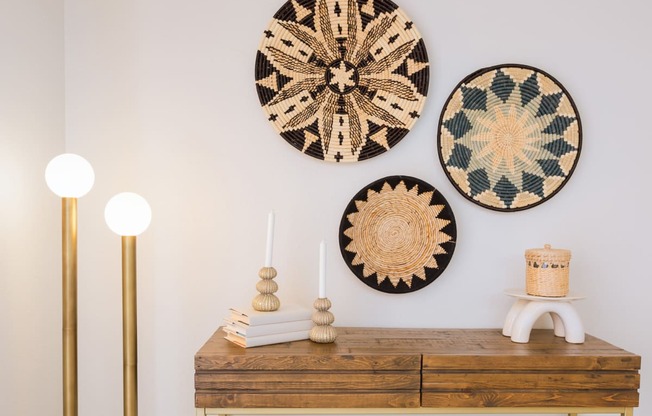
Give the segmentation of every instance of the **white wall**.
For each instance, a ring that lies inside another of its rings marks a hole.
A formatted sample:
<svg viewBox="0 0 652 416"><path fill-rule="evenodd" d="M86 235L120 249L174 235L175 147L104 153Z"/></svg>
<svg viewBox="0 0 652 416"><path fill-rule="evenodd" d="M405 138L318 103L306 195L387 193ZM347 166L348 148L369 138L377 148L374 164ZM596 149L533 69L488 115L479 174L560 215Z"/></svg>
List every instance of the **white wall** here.
<svg viewBox="0 0 652 416"><path fill-rule="evenodd" d="M50 157L64 151L64 110L63 1L41 0L1 0L0 5L0 415L25 413L25 405L30 404L30 414L52 414L54 408L60 410L61 384L61 325L60 240L60 203L52 199L44 180L44 169Z"/></svg>
<svg viewBox="0 0 652 416"><path fill-rule="evenodd" d="M99 2L65 0L65 150L81 154L94 164L96 187L80 201L79 306L80 414L115 415L122 411L120 240L104 225L103 208L112 194L130 189L147 197L155 214L150 229L139 238L139 351L140 413L145 416L189 415L193 412L193 355L221 322L229 306L249 304L264 256L267 211L277 210L275 257L281 300L311 303L317 293L318 242L325 237L329 245L329 292L337 325L401 327L500 327L511 302L502 291L523 284L523 250L548 243L573 250L572 289L588 297L577 304L588 332L643 356L640 416L652 412L652 369L647 359L652 352L651 311L652 276L647 265L652 229L647 192L652 137L647 127L652 89L648 75L652 63L649 3L633 0L617 2L568 1L446 1L402 0L398 3L415 22L426 42L432 66L430 91L423 116L404 140L385 155L353 165L331 165L300 154L274 132L260 109L253 82L254 56L263 31L282 1L244 0L119 0ZM20 125L2 133L2 195L21 195L25 204L10 196L2 206L3 242L1 273L2 368L0 414L17 414L35 387L25 382L46 369L48 376L40 379L38 403L59 409L60 326L58 201L43 184L41 174L47 160L61 151L61 3L13 1L12 17L0 14L23 45L2 39L2 51L14 51L24 69L44 59L35 75L48 95L24 99L25 109L41 116L19 140ZM457 82L477 68L511 62L539 66L560 80L572 94L583 120L584 146L575 174L559 194L541 206L519 213L496 213L471 204L455 191L440 167L436 151L437 120L444 101ZM352 275L338 253L337 231L344 207L359 189L378 178L396 174L414 175L434 185L449 199L458 223L458 245L450 267L430 286L413 294L391 295L371 290ZM9 107L31 82L26 69L13 75L2 65L2 82L12 86L12 94L0 96L2 127ZM48 22L35 33L28 27L43 14L32 7L44 6ZM16 191L14 179L22 174L29 179Z"/></svg>

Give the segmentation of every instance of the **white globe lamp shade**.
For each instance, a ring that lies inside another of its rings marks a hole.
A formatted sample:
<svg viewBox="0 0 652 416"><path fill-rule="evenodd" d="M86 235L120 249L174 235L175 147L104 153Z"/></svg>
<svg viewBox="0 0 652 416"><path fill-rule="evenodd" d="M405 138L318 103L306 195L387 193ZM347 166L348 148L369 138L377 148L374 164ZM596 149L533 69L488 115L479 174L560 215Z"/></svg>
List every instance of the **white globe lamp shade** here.
<svg viewBox="0 0 652 416"><path fill-rule="evenodd" d="M135 236L139 235L147 229L151 221L152 214L150 206L146 200L141 196L137 194L129 192L125 192L116 195L110 199L105 208L105 220L109 228L115 233L122 236Z"/></svg>
<svg viewBox="0 0 652 416"><path fill-rule="evenodd" d="M48 164L45 171L45 177L47 185L54 193L63 198L80 198L89 192L94 183L95 177L93 169L89 162L81 156L70 153L66 153L53 158Z"/></svg>

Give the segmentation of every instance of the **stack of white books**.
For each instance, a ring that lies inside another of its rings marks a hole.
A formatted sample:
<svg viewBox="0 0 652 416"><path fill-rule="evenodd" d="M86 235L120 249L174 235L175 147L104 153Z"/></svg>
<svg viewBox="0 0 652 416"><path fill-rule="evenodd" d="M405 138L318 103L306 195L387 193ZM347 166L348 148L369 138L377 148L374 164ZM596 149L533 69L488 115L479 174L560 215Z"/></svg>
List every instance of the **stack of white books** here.
<svg viewBox="0 0 652 416"><path fill-rule="evenodd" d="M250 307L246 308L231 308L229 315L225 320L226 325L222 328L226 334L225 339L245 348L307 339L314 324L311 319L312 312L309 308L294 304L281 306L277 311L269 312L263 312L257 311Z"/></svg>

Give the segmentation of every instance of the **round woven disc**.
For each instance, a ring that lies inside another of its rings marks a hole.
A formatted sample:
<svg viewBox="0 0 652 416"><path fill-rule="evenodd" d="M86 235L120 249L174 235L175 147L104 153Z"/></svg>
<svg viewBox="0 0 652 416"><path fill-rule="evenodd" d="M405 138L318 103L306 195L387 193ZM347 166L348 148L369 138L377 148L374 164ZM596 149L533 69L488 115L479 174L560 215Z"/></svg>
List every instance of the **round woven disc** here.
<svg viewBox="0 0 652 416"><path fill-rule="evenodd" d="M259 100L268 119L284 139L301 152L319 159L335 162L353 162L374 157L390 149L406 135L420 116L428 90L429 66L425 45L412 21L390 0L289 0L281 7L264 33L256 56L255 77Z"/></svg>
<svg viewBox="0 0 652 416"><path fill-rule="evenodd" d="M566 89L550 75L536 68L520 65L509 64L479 70L463 80L452 93L443 109L439 124L438 143L440 161L450 180L463 195L476 204L495 210L514 211L530 208L542 203L556 194L569 179L577 164L581 147L581 123L576 107Z"/></svg>
<svg viewBox="0 0 652 416"><path fill-rule="evenodd" d="M359 191L347 206L340 223L340 249L345 262L358 278L372 288L389 293L402 293L416 291L431 283L443 272L451 260L456 245L456 225L452 210L443 196L433 187L424 181L408 176L391 176L376 181Z"/></svg>

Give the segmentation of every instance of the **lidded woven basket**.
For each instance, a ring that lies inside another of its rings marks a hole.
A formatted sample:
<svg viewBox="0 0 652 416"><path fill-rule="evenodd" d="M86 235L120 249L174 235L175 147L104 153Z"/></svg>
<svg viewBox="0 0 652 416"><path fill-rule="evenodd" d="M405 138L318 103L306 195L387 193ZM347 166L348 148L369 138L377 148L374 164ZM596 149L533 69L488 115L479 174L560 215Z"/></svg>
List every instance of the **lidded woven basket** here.
<svg viewBox="0 0 652 416"><path fill-rule="evenodd" d="M552 249L550 244L546 244L543 249L529 249L525 251L526 265L526 291L528 295L551 297L562 297L567 295L569 291L569 268L571 256L570 250L562 249Z"/></svg>

